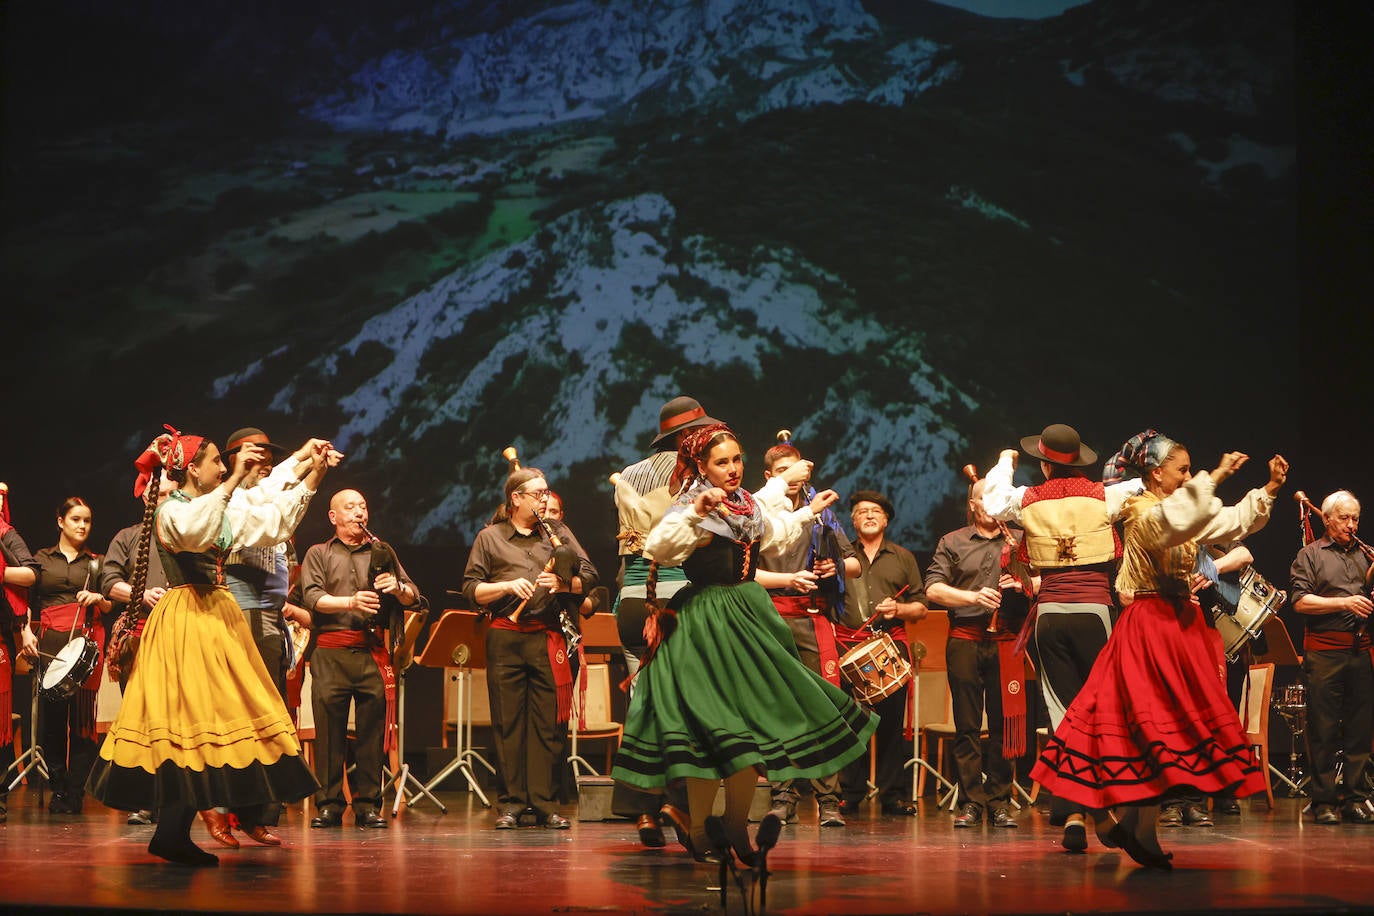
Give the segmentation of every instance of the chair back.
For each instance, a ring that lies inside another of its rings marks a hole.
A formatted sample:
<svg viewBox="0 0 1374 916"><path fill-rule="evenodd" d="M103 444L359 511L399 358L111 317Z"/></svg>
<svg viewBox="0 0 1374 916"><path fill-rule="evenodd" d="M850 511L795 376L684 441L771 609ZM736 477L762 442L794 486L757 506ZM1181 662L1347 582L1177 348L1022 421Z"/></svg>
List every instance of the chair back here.
<svg viewBox="0 0 1374 916"><path fill-rule="evenodd" d="M611 704L611 678L608 664L583 664L579 673L579 680L585 679L585 715L586 727L579 729L585 733L605 730L616 725L614 721ZM574 687L574 708L571 726L577 728L578 713L577 704L582 702L582 683L576 683Z"/></svg>
<svg viewBox="0 0 1374 916"><path fill-rule="evenodd" d="M1267 744L1269 715L1275 667L1275 663L1251 664L1238 709L1238 713L1249 742L1253 745Z"/></svg>

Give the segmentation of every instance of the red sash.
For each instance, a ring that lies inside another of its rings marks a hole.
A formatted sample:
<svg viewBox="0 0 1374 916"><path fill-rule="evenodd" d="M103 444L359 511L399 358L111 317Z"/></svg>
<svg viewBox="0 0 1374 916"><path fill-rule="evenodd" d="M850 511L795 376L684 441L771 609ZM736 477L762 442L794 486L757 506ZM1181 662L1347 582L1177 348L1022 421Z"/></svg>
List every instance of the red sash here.
<svg viewBox="0 0 1374 916"><path fill-rule="evenodd" d="M1304 651L1314 651L1362 650L1371 648L1371 638L1369 633L1363 629L1357 632L1343 631L1327 631L1307 632L1304 637Z"/></svg>
<svg viewBox="0 0 1374 916"><path fill-rule="evenodd" d="M997 642L1003 718L1003 756L1008 759L1022 756L1027 750L1027 705L1024 680L1025 669L1017 643L1017 635L1002 628L993 633L988 633L985 626L977 624L952 626L948 638L982 642Z"/></svg>
<svg viewBox="0 0 1374 916"><path fill-rule="evenodd" d="M319 633L317 643L317 648L366 648L376 664L383 681L386 707L383 751L390 752L396 748L399 734L396 674L385 646L367 632L358 630L342 630ZM296 707L300 704L299 686L295 698ZM292 688L288 682L288 692Z"/></svg>
<svg viewBox="0 0 1374 916"><path fill-rule="evenodd" d="M556 691L557 705L556 722L567 723L571 717L573 694L573 681L570 664L566 648L566 641L562 633L548 628L539 623L519 621L514 623L507 618L494 618L490 624L490 628L525 633L536 633L542 631L546 634L546 646Z"/></svg>
<svg viewBox="0 0 1374 916"><path fill-rule="evenodd" d="M770 596L781 617L788 619L806 619L812 624L820 662L821 674L828 682L840 687L839 658L834 624L822 614L813 612L809 607L809 599L801 596Z"/></svg>

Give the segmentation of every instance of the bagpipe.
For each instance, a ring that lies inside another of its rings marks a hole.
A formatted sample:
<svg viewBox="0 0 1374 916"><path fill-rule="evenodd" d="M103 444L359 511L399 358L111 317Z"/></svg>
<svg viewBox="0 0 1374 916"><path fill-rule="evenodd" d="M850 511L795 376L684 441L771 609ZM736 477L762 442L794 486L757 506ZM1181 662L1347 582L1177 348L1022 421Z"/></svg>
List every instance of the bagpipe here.
<svg viewBox="0 0 1374 916"><path fill-rule="evenodd" d="M392 665L398 671L404 671L412 661L414 645L427 615L427 604L422 596L412 608L406 608L395 595L377 592L382 607L373 618L372 627L374 634L385 646ZM371 543L367 577L370 586L380 575L390 574L400 583L400 564L392 547L363 524L362 531Z"/></svg>
<svg viewBox="0 0 1374 916"><path fill-rule="evenodd" d="M552 552L542 571L552 573L565 583L571 583L580 568L580 559L575 550L562 542L536 506L533 512L539 528L551 545ZM569 652L575 651L582 638L581 632L561 599L554 595L554 604L558 611L558 621L567 642ZM537 587L532 595L520 601L507 617L513 622L518 622L525 609L533 602L542 608L550 594L546 587ZM515 446L509 446L501 452L508 462L511 474L522 469Z"/></svg>
<svg viewBox="0 0 1374 916"><path fill-rule="evenodd" d="M842 527L831 509L827 506L818 516L811 530L804 568L815 573L819 563L832 560L835 574L817 578L815 590L808 593L809 611L823 614L833 622L839 623L844 615L845 589L844 552L841 539ZM817 493L808 480L802 484L801 494L805 505L815 499ZM776 439L782 445L792 446L792 430L782 429L777 432Z"/></svg>
<svg viewBox="0 0 1374 916"><path fill-rule="evenodd" d="M990 634L999 628L999 623L1014 631L1019 629L1026 620L1029 612L1034 591L1032 572L1020 554L1018 542L1007 524L1000 520L995 520L1003 539L1000 557L998 580L989 586L998 589L1002 575L1010 576L1020 584L1022 588L1001 588L1002 598L1001 606L994 610L987 629ZM962 472L970 481L969 499L972 500L972 488L979 480L976 465L968 464L963 467ZM967 515L969 524L973 524L973 510L971 504Z"/></svg>

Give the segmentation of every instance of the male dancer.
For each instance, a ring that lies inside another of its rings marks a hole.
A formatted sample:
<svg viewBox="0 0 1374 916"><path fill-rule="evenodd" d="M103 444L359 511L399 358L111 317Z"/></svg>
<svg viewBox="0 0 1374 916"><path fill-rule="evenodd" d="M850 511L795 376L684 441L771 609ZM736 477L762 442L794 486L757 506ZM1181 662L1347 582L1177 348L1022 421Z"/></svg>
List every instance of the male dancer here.
<svg viewBox="0 0 1374 916"><path fill-rule="evenodd" d="M1108 486L1087 477L1081 469L1097 462L1096 452L1082 444L1077 430L1064 424L1052 424L1039 435L1022 438L1022 449L1038 461L1046 482L1032 488L1012 484L1018 452L1014 449L1002 450L998 464L988 472L983 497L984 507L993 518L1020 524L1025 532L1021 548L1021 557L1042 573L1029 650L1040 674L1052 730L1057 729L1110 635L1112 624L1111 579L1123 548L1113 525L1126 499L1142 491L1142 482L1137 478ZM1061 845L1070 852L1087 851L1085 809L1055 798L1050 823L1066 826ZM1096 825L1103 834L1108 825Z"/></svg>
<svg viewBox="0 0 1374 916"><path fill-rule="evenodd" d="M861 569L855 551L828 507L823 509L805 525L808 534L780 556L761 552L755 580L768 589L771 600L789 626L803 664L837 686L841 686L834 621L843 614L844 580L860 574ZM840 809L840 780L838 772L821 779L810 780L818 807L818 824L823 827L842 827L846 824ZM791 441L789 430L778 433L780 443L764 453L764 479L777 476L803 458ZM772 812L784 824L796 821L796 806L799 796L793 780L782 780L772 786ZM788 486L788 496L795 510L807 505L808 484L800 480Z"/></svg>

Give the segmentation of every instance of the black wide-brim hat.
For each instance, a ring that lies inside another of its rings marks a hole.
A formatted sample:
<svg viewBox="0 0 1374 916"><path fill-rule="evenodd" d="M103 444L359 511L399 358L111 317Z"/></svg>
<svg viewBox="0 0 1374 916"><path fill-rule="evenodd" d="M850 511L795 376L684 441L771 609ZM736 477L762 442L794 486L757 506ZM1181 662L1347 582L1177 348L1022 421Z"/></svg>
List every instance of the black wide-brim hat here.
<svg viewBox="0 0 1374 916"><path fill-rule="evenodd" d="M1026 437L1021 440L1021 449L1031 457L1057 465L1072 467L1081 467L1095 464L1098 460L1097 455L1092 449L1082 444L1079 434L1074 428L1063 424L1052 424L1044 429L1041 434Z"/></svg>
<svg viewBox="0 0 1374 916"><path fill-rule="evenodd" d="M222 454L227 455L236 454L242 445L248 443L260 445L269 451L277 458L290 453L287 448L272 443L266 433L257 428L242 428L234 432L226 439Z"/></svg>
<svg viewBox="0 0 1374 916"><path fill-rule="evenodd" d="M707 415L698 401L690 397L680 396L666 403L660 410L659 432L650 447L655 447L665 440L686 429L714 424L720 421Z"/></svg>

